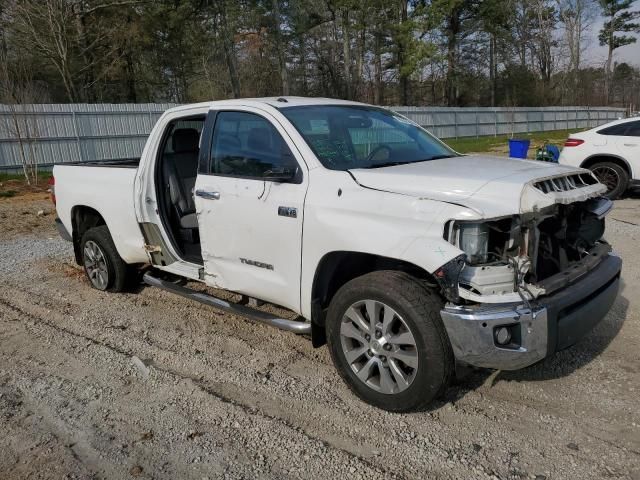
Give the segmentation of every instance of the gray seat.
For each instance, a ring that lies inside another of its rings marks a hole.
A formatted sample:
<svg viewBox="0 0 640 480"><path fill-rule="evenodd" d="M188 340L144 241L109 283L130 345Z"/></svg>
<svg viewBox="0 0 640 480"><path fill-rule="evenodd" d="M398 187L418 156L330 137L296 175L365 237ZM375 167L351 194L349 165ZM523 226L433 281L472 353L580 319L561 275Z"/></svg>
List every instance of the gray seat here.
<svg viewBox="0 0 640 480"><path fill-rule="evenodd" d="M184 229L193 229L198 228L193 192L196 182L198 166L199 140L199 132L195 129L186 128L174 130L172 137L172 145L173 153L165 155L163 166L164 177L168 191L169 201L179 221L180 227Z"/></svg>
<svg viewBox="0 0 640 480"><path fill-rule="evenodd" d="M180 219L180 224L181 228L188 229L194 229L198 228L198 225L197 216L195 212L184 215Z"/></svg>

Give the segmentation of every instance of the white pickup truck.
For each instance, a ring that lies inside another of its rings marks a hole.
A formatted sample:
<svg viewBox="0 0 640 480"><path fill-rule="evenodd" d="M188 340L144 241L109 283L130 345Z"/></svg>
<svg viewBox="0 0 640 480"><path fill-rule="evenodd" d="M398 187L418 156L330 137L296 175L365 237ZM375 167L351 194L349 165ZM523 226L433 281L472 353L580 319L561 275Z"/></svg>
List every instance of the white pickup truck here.
<svg viewBox="0 0 640 480"><path fill-rule="evenodd" d="M525 367L575 343L606 315L617 295L622 261L603 239L604 218L613 203L600 195L607 190L588 170L547 163L475 155L461 156L412 121L382 108L339 100L286 97L209 102L170 109L162 116L150 135L140 160L76 165L57 165L53 172L59 231L69 240L92 285L99 290L120 291L142 270L148 284L297 333L310 335L315 347L327 342L336 368L350 388L366 402L393 412L422 409L445 389L458 364L509 370ZM176 281L176 277L241 294L246 301L235 305ZM260 301L276 304L298 314L297 319L278 318L254 307Z"/></svg>

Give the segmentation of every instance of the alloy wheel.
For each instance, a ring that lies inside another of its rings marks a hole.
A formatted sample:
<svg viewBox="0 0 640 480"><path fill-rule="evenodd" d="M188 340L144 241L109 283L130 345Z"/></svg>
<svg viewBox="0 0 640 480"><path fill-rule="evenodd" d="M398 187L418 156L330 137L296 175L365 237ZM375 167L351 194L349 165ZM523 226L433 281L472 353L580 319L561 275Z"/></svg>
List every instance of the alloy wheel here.
<svg viewBox="0 0 640 480"><path fill-rule="evenodd" d="M594 174L599 181L607 187L607 193L611 192L619 185L620 179L618 172L610 166L603 165L595 168L593 171Z"/></svg>
<svg viewBox="0 0 640 480"><path fill-rule="evenodd" d="M109 275L107 266L105 256L98 244L91 240L89 240L84 244L83 257L85 270L90 281L94 287L100 290L106 290L109 280Z"/></svg>
<svg viewBox="0 0 640 480"><path fill-rule="evenodd" d="M340 340L343 354L351 369L360 380L375 391L385 394L395 394L406 390L414 380L418 367L418 355L416 341L408 325L398 313L389 306L381 302L373 300L363 300L353 304L344 313L340 327Z"/></svg>

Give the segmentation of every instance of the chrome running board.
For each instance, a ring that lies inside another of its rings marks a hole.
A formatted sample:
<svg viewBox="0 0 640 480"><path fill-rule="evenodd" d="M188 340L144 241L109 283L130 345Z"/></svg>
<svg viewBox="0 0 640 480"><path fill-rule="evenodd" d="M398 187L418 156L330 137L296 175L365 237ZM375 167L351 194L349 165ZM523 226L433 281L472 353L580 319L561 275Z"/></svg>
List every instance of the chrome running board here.
<svg viewBox="0 0 640 480"><path fill-rule="evenodd" d="M208 294L201 292L169 282L153 276L149 271L143 275L143 281L148 285L159 288L195 301L235 314L263 323L270 325L283 330L299 334L311 334L311 324L307 322L285 319L276 317L268 313L242 305L228 302Z"/></svg>

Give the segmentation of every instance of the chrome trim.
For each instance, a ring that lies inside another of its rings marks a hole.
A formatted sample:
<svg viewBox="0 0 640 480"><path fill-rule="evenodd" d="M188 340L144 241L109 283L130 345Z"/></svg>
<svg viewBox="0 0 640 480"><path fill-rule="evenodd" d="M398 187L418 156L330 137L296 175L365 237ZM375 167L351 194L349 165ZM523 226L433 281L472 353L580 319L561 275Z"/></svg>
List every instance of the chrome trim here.
<svg viewBox="0 0 640 480"><path fill-rule="evenodd" d="M195 191L195 195L205 199L215 200L219 200L220 198L220 192L213 192L199 189Z"/></svg>
<svg viewBox="0 0 640 480"><path fill-rule="evenodd" d="M147 284L213 307L227 311L234 314L240 315L253 320L273 326L277 328L299 334L311 334L311 324L307 322L279 318L265 312L242 305L231 303L213 296L154 277L149 271L143 275L143 281Z"/></svg>
<svg viewBox="0 0 640 480"><path fill-rule="evenodd" d="M530 310L520 305L503 305L499 307L473 309L451 305L447 305L440 313L448 334L456 360L473 366L506 370L514 370L526 367L544 358L547 354L548 329L546 308ZM518 324L521 328L520 348L507 348L496 345L493 332L495 327Z"/></svg>

